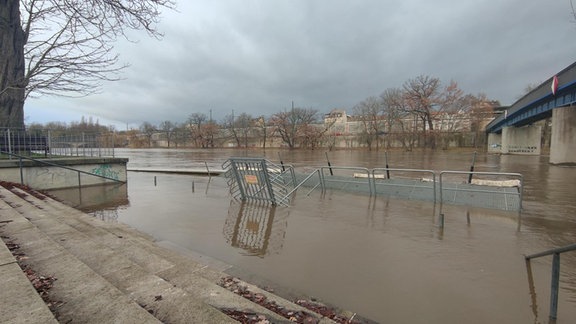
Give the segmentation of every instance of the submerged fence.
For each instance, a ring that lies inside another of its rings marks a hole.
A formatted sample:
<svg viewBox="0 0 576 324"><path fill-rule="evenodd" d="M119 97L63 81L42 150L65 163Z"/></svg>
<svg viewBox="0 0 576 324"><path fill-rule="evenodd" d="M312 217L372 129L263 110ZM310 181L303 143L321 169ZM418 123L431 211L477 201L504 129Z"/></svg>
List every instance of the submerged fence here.
<svg viewBox="0 0 576 324"><path fill-rule="evenodd" d="M288 206L292 196L300 186L311 188L310 192L320 187L322 191L330 189L369 194L371 196L389 196L407 199L430 201L436 203L444 203L514 211L520 211L522 207L523 175L516 173L482 172L468 171L445 171L437 172L430 170L387 168L366 169L368 168L327 166L320 168L307 175L295 173L293 166L278 166L264 159L252 158L230 158L223 165L230 190L234 199L267 202L275 205L280 204Z"/></svg>
<svg viewBox="0 0 576 324"><path fill-rule="evenodd" d="M44 130L29 130L4 128L0 130L0 153L6 151L8 158L12 158L10 154L33 155L43 155L48 158L56 156L114 157L114 134L108 133L80 132L76 131L72 132L68 132Z"/></svg>

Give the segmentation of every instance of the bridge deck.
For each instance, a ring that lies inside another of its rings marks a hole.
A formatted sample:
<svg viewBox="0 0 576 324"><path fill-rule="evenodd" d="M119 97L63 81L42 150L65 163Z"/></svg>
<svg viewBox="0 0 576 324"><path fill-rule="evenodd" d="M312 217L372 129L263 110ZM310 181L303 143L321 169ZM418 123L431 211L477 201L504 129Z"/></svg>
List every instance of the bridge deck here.
<svg viewBox="0 0 576 324"><path fill-rule="evenodd" d="M551 113L554 108L572 105L576 102L576 62L561 71L556 75L558 80L558 87L555 93L552 93L551 87L553 76L541 84L532 91L524 96L514 103L507 109L507 113L496 118L486 126L486 131L492 133L500 133L503 127L512 126L524 126L551 116Z"/></svg>

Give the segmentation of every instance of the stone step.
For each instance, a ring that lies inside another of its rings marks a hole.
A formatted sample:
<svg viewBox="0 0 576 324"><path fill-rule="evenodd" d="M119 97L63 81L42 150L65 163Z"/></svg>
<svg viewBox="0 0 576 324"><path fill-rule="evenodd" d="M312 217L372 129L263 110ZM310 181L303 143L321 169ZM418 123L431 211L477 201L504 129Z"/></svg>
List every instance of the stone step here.
<svg viewBox="0 0 576 324"><path fill-rule="evenodd" d="M0 220L8 222L2 229L2 233L20 245L19 251L24 253L26 258L24 262L41 275L51 275L57 278L49 292L50 299L61 304L57 307L58 321L67 322L102 323L108 322L145 323L160 323L157 319L125 295L119 290L50 238L14 209L14 205L9 205L3 200L7 195L0 187L0 207L2 211ZM13 309L17 318L35 315L20 309ZM21 290L11 292L19 298L27 301L30 296L22 294ZM3 310L6 301L3 296L2 302ZM31 323L42 319L34 318ZM15 276L12 271L10 276ZM20 268L19 273L23 274Z"/></svg>
<svg viewBox="0 0 576 324"><path fill-rule="evenodd" d="M86 263L94 267L96 271L142 305L158 304L156 300L150 301L150 294L145 295L145 289L139 287L149 285L159 285L159 282L165 282L172 286L171 291L181 290L195 299L219 309L234 309L263 314L277 323L288 322L286 319L215 284L225 275L221 271L227 268L221 263L211 262L211 265L218 264L216 268L206 266L206 256L198 262L190 258L190 253L182 254L182 250L166 244L162 247L155 243L150 237L122 224L102 221L56 201L49 197L43 197L36 193L32 195L21 190L12 188L19 198L25 200L28 205L40 210L30 217L36 217L39 224L47 223L44 214L50 214L49 218L55 219L79 233L72 234L58 226L54 234L56 240L65 240L60 243L69 250L79 252L85 249L99 251L92 256L96 261L99 255L107 255L107 259L114 258L125 258L110 264L125 264L114 271L111 265L98 264L87 256L83 256ZM307 311L302 307L268 292L261 291L262 295L282 306L298 311ZM331 320L318 316L322 323L332 323ZM165 296L159 293L153 297L161 296L162 300ZM73 239L79 234L82 239ZM212 318L210 322L220 322ZM83 243L86 239L92 243ZM153 309L157 314L160 309ZM251 286L255 291L259 288Z"/></svg>
<svg viewBox="0 0 576 324"><path fill-rule="evenodd" d="M0 291L0 303L2 306L0 309L0 323L57 323L57 322L50 310L34 288L18 264L16 260L6 245L0 241L0 280L2 288ZM6 209L0 206L0 222L8 222L12 221L7 217ZM2 230L6 223L0 223L0 235L4 235Z"/></svg>
<svg viewBox="0 0 576 324"><path fill-rule="evenodd" d="M163 322L178 323L205 323L211 321L222 323L233 323L233 320L215 308L204 303L186 292L155 275L150 273L121 254L91 239L85 234L62 222L49 213L49 209L41 209L27 202L38 199L17 189L11 189L15 194L11 196L3 195L5 200L40 230L64 249L127 296ZM86 279L89 284L91 279Z"/></svg>

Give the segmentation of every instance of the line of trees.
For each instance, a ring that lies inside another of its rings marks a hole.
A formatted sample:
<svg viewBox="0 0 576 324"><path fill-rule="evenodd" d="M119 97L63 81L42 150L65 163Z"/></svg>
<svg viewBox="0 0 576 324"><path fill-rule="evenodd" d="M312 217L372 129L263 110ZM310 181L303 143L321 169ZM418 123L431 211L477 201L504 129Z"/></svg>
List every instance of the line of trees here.
<svg viewBox="0 0 576 324"><path fill-rule="evenodd" d="M473 95L464 93L455 81L450 81L447 85L443 85L439 78L422 75L405 81L401 87L387 89L378 96L372 96L357 104L353 109L354 113L360 120L362 126L360 133L363 142L370 148L374 145L378 148L379 140L384 133L400 132L404 135L399 138L405 148L412 149L415 145L434 148L438 145L436 135L439 131L446 132L456 132L466 128L462 125L465 120L469 125L468 129L478 133L482 131L482 121L492 116L493 108L500 105L498 101L490 100L483 94ZM440 144L445 148L449 139L444 137L445 142ZM422 139L425 143L415 143Z"/></svg>
<svg viewBox="0 0 576 324"><path fill-rule="evenodd" d="M406 81L401 87L385 89L379 96L370 96L352 107L352 116L346 115L344 119L332 118L332 112L325 115L312 108L294 107L280 111L269 116L254 116L245 112L235 115L233 111L218 122L201 113L191 113L183 122L163 121L155 125L147 121L142 123L137 130L118 132L125 136L127 140L115 142L138 147L151 147L160 140L168 147L188 147L207 148L220 147L224 145L245 148L252 146L264 148L271 145L280 145L291 149L300 148L335 147L337 136L347 135L357 146L375 149L400 145L409 151L415 147L446 148L459 132L474 132L473 141L484 136L483 122L493 117L493 108L499 105L498 101L489 101L484 94L476 95L465 94L453 80L445 85L438 78L422 75ZM69 126L70 130L87 132L106 131L106 127L100 126L97 121L83 119L78 123L73 123ZM59 123L50 123L44 126L35 124L28 128L41 129L65 129L66 125ZM345 122L349 127L342 127Z"/></svg>
<svg viewBox="0 0 576 324"><path fill-rule="evenodd" d="M282 111L274 114L268 118L261 116L256 117L244 112L236 116L234 114L226 115L220 123L210 119L204 113L193 113L189 115L185 122L179 123L168 121L161 122L156 126L144 121L139 128L139 134L146 140L137 142L142 146L151 146L155 135L161 134L162 139L166 142L168 147L176 147L185 145L202 148L209 148L221 146L223 141L230 141L237 147L248 147L253 144L256 138L258 142L257 146L265 149L272 137L279 138L283 145L290 148L314 148L322 145L322 139L328 128L323 123L317 109L294 107L289 110Z"/></svg>

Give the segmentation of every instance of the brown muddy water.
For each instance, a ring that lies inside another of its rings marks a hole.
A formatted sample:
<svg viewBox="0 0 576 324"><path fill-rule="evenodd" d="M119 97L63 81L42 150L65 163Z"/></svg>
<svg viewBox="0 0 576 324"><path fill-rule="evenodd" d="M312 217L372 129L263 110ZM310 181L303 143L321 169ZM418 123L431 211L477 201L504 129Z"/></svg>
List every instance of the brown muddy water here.
<svg viewBox="0 0 576 324"><path fill-rule="evenodd" d="M551 257L538 258L531 263L533 282L529 281L524 255L530 254L576 242L576 168L551 166L546 156L503 156L478 153L474 170L490 172L516 172L524 175L524 200L522 213L444 205L445 227L439 228L439 206L430 202L398 199L335 191L326 192L299 190L291 206L271 208L252 204L241 204L230 199L224 178L155 173L128 172L128 185L55 192L59 196L102 219L125 223L151 235L159 241L204 255L233 266L227 271L246 280L271 286L287 296L311 297L381 323L548 323L551 267ZM230 156L265 156L272 161L292 164L303 173L327 164L325 151L163 150L117 150L116 157L129 157L129 168L183 169L188 168L218 168ZM468 171L472 160L472 151L388 152L389 168L405 168ZM574 323L576 319L576 251L561 254L560 292L557 323ZM328 152L332 166L385 167L385 152L350 151Z"/></svg>

